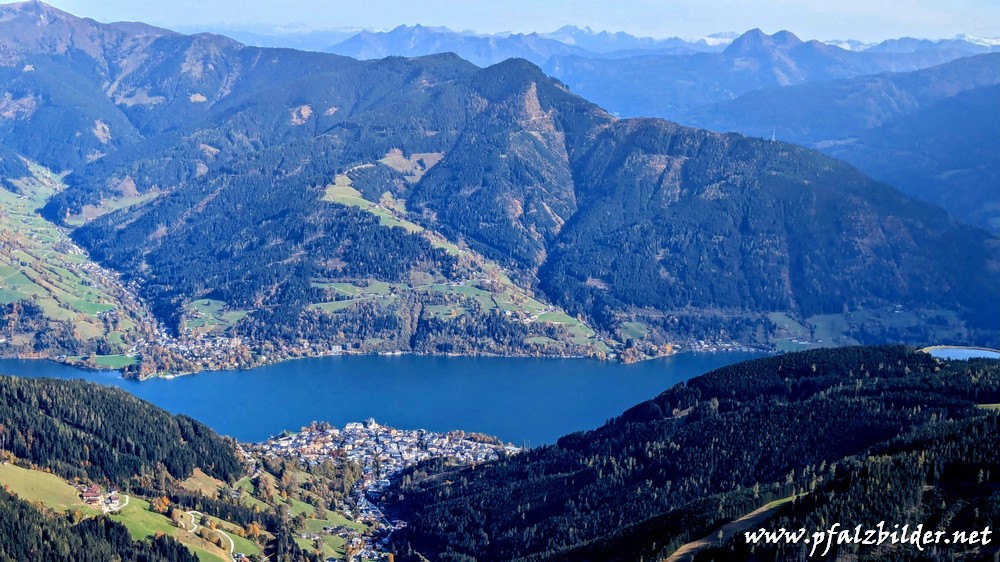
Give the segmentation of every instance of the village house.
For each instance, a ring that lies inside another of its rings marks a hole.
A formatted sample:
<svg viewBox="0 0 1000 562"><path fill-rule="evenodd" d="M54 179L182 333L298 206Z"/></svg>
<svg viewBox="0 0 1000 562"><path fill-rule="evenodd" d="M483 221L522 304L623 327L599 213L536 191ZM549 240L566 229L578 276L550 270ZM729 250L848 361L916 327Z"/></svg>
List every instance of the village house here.
<svg viewBox="0 0 1000 562"><path fill-rule="evenodd" d="M101 488L96 484L92 484L82 489L81 496L84 502L89 505L99 505L102 500Z"/></svg>

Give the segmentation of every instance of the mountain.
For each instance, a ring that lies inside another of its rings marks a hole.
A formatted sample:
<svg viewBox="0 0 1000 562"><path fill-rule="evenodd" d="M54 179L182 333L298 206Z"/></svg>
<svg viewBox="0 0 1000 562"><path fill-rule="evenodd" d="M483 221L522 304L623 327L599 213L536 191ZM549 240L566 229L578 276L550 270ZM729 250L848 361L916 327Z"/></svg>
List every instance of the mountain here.
<svg viewBox="0 0 1000 562"><path fill-rule="evenodd" d="M3 122L3 146L51 170L64 186L42 208L44 218L74 228L72 238L103 266L113 270L179 342L144 347L143 358L158 357L161 369L187 371L211 365L250 365L276 358L349 350L435 353L616 354L627 360L660 353L668 343L771 345L790 320L813 341L996 341L998 241L837 161L800 147L688 128L657 119L617 119L519 58L481 69L453 55L361 61L335 55L250 47L220 36L163 34L120 36L118 29L46 11L66 21L51 28L50 45L86 33L99 39L61 53L9 38L1 90L34 104ZM728 47L737 51L803 48L791 34L746 37ZM39 4L3 6L13 30L0 36L17 38ZM26 142L21 132L45 131L48 142Z"/></svg>
<svg viewBox="0 0 1000 562"><path fill-rule="evenodd" d="M617 114L625 116L652 116L678 120L693 108L732 99L758 89L854 77L888 71L910 71L937 65L970 54L960 50L935 50L900 53L856 52L815 41L803 41L790 32L781 31L769 36L756 28L745 33L731 42L723 52L673 56L641 55L611 60L572 56L556 56L542 66L547 73L565 83L575 92Z"/></svg>
<svg viewBox="0 0 1000 562"><path fill-rule="evenodd" d="M589 27L565 26L553 32L541 34L542 36L585 49L593 53L616 56L626 53L635 54L640 51L657 51L659 55L668 52L675 54L699 52L719 52L734 38L727 33L721 33L693 40L686 40L676 37L661 39L646 37L637 37L624 32L594 31Z"/></svg>
<svg viewBox="0 0 1000 562"><path fill-rule="evenodd" d="M51 57L83 56L83 65L94 65L92 70L101 76L126 75L144 63L141 54L154 39L176 35L171 32L140 24L99 24L91 20L78 18L40 2L26 2L0 6L0 18L4 31L0 46L3 53L0 75L5 90L0 97L0 138L5 146L21 152L28 147L34 158L42 157L54 167L68 169L106 153L109 147L119 147L135 142L140 138L133 125L121 116L114 103L142 103L143 97L129 98L121 93L114 82L96 84L51 66ZM67 139L61 133L66 129L87 134ZM39 54L38 59L26 60L19 53ZM46 99L38 97L44 91Z"/></svg>
<svg viewBox="0 0 1000 562"><path fill-rule="evenodd" d="M925 50L959 50L974 54L980 54L1000 51L1000 40L995 38L989 39L971 37L963 35L950 39L930 40L907 37L886 40L865 49L870 52L889 53L910 53Z"/></svg>
<svg viewBox="0 0 1000 562"><path fill-rule="evenodd" d="M996 165L1000 158L1000 143L993 142L1000 136L1000 84L975 88L944 99L901 117L859 134L856 142L832 145L823 151L853 163L873 176L896 185L904 185L910 195L939 205L969 223L1000 233L1000 194L996 188L1000 183L1000 172Z"/></svg>
<svg viewBox="0 0 1000 562"><path fill-rule="evenodd" d="M696 109L683 118L684 122L714 130L735 131L762 137L774 136L785 141L811 146L852 163L874 177L899 187L912 196L936 203L968 222L998 232L997 160L996 141L1000 132L995 85L1000 84L1000 53L967 57L926 69L905 73L886 73L841 80L753 91L733 100Z"/></svg>
<svg viewBox="0 0 1000 562"><path fill-rule="evenodd" d="M362 29L352 28L313 30L309 27L268 25L246 27L235 25L218 24L209 26L180 26L175 30L188 34L208 33L227 36L249 46L279 48L290 48L298 50L324 52L332 46L341 43L359 33Z"/></svg>
<svg viewBox="0 0 1000 562"><path fill-rule="evenodd" d="M388 32L377 32L363 31L341 43L332 46L324 51L364 60L396 56L411 57L453 52L479 66L485 67L512 58L521 58L540 64L557 55L588 54L585 49L542 36L536 33L499 36L480 36L463 34L446 29L419 25L413 26L401 25Z"/></svg>
<svg viewBox="0 0 1000 562"><path fill-rule="evenodd" d="M844 40L828 40L824 42L830 45L835 46L848 51L862 51L872 46L874 44L852 39L848 39Z"/></svg>
<svg viewBox="0 0 1000 562"><path fill-rule="evenodd" d="M936 531L979 530L997 523L996 460L1000 422L997 412L976 406L1000 399L1000 360L944 361L901 347L822 349L756 360L719 369L676 386L594 430L567 435L556 443L483 466L456 468L441 462L421 465L405 473L383 497L409 525L391 536L403 559L564 561L677 559L683 547L687 560L798 560L809 555L812 544L749 544L743 532L803 528L823 532L838 521L843 528L877 528L879 521ZM849 556L861 560L912 559L911 544L884 544L880 546L831 545L829 560ZM987 545L927 548L923 560L983 560L998 552L992 541Z"/></svg>
<svg viewBox="0 0 1000 562"><path fill-rule="evenodd" d="M921 108L967 90L1000 83L1000 54L987 54L961 58L951 62L911 72L889 72L838 80L814 82L779 88L769 88L748 92L735 99L695 108L682 117L685 123L717 130L733 130L760 137L770 137L773 131L777 137L790 142L808 145L845 139L911 113Z"/></svg>
<svg viewBox="0 0 1000 562"><path fill-rule="evenodd" d="M694 107L730 99L756 89L865 75L886 71L906 71L924 68L990 49L967 42L941 43L933 49L863 49L855 43L850 50L817 41L804 42L787 30L768 35L756 28L743 34L719 34L695 40L639 38L625 33L598 32L569 25L545 34L476 35L456 33L447 28L402 25L388 32L363 32L325 51L361 59L372 59L394 56L414 57L451 51L483 68L510 58L524 58L544 68L547 74L561 80L578 93L617 114L628 116L657 116L675 120Z"/></svg>

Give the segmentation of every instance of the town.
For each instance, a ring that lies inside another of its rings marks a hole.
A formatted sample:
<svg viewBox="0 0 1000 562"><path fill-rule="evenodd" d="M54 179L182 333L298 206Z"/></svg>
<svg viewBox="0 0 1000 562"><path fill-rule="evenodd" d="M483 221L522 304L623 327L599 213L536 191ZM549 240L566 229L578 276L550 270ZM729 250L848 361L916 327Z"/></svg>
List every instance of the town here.
<svg viewBox="0 0 1000 562"><path fill-rule="evenodd" d="M342 533L349 544L358 546L361 559L382 559L386 553L381 549L389 543L389 535L395 530L406 526L405 521L389 520L374 500L393 478L407 468L427 460L443 458L458 464L478 464L521 453L522 449L489 436L461 431L439 433L422 430L402 430L379 424L373 418L362 422L349 423L341 430L324 423L314 423L297 433L287 433L258 445L243 445L249 456L264 455L310 464L337 459L352 461L362 468L362 476L353 489L355 507L353 511L343 506L353 520L371 525L375 539L367 542L357 533L352 533L347 529L324 529L324 532ZM304 534L302 538L315 539L319 537Z"/></svg>

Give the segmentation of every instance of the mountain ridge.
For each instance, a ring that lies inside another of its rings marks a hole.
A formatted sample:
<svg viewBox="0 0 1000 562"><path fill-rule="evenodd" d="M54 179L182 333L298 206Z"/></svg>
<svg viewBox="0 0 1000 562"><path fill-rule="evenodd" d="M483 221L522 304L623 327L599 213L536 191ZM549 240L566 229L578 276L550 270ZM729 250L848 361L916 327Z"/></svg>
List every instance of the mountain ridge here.
<svg viewBox="0 0 1000 562"><path fill-rule="evenodd" d="M834 342L932 339L991 342L995 240L864 177L848 166L793 146L687 128L660 119L617 119L521 58L481 69L453 55L359 61L334 55L249 47L216 35L166 35L133 43L101 43L144 64L121 67L87 59L19 50L19 65L0 69L0 85L36 102L30 111L0 122L2 144L66 175L66 187L42 208L47 218L76 228L71 235L100 262L119 271L178 338L237 337L240 361L350 350L432 353L547 353L635 358L661 354L671 343L770 346L778 336L773 314L792 314L808 334L826 314L844 319ZM59 96L45 78L55 72L80 86ZM796 44L790 34L778 34L778 43ZM940 249L942 239L961 251ZM46 71L24 72L24 63Z"/></svg>
<svg viewBox="0 0 1000 562"><path fill-rule="evenodd" d="M750 92L738 98L690 111L683 121L715 130L732 130L759 137L772 137L809 146L858 165L863 171L894 184L913 196L938 204L963 219L996 232L996 177L989 175L995 158L989 151L1000 131L992 112L996 105L988 93L978 94L983 100L972 104L972 91L1000 84L1000 52L967 57L930 68L904 73L889 73ZM920 116L935 107L941 112L943 103L953 115L932 120ZM925 124L918 130L889 135L893 128L916 127L922 118ZM921 138L926 146L905 148Z"/></svg>

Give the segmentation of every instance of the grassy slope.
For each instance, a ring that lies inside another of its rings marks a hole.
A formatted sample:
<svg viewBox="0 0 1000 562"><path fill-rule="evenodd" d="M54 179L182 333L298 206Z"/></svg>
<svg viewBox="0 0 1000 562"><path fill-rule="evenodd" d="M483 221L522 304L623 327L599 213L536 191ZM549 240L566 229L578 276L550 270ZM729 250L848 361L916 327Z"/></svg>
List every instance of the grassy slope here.
<svg viewBox="0 0 1000 562"><path fill-rule="evenodd" d="M111 518L125 525L134 539L139 539L153 536L159 532L172 536L182 543L190 550L196 554L201 562L225 562L229 560L228 551L211 544L194 534L174 526L171 520L166 516L149 511L149 503L138 498L132 497L127 506L118 513L111 516Z"/></svg>
<svg viewBox="0 0 1000 562"><path fill-rule="evenodd" d="M589 326L551 306L541 303L511 281L500 266L467 249L463 249L440 235L407 220L390 194L384 194L379 204L367 200L352 185L351 179L345 175L338 175L332 185L328 186L322 200L328 202L361 208L377 216L383 225L391 227L399 226L411 233L423 235L434 245L454 255L467 257L478 271L477 277L492 280L493 290L487 290L484 282L478 279L467 279L449 283L440 282L419 284L395 285L396 291L407 290L444 293L475 299L484 310L500 310L523 314L532 320L566 325L572 343L584 345L591 344L602 350L608 349ZM378 283L363 287L346 283L326 283L318 280L313 286L334 289L351 299L318 303L313 305L327 312L342 310L361 300L378 299L393 299ZM434 305L427 310L444 319L461 316L465 311L462 306Z"/></svg>
<svg viewBox="0 0 1000 562"><path fill-rule="evenodd" d="M66 232L38 215L35 210L42 206L50 196L63 188L60 177L39 166L30 165L34 177L13 180L20 190L20 195L0 188L0 241L4 242L0 251L0 303L8 303L24 299L36 298L48 318L58 321L72 321L78 338L86 340L107 335L112 341L129 341L136 325L126 318L117 331L107 333L99 314L121 306L102 280L96 279L92 272L95 265L71 243Z"/></svg>
<svg viewBox="0 0 1000 562"><path fill-rule="evenodd" d="M32 502L39 502L56 511L63 512L70 510L78 510L85 514L96 515L99 511L83 503L76 489L53 474L32 470L25 469L14 465L6 464L0 466L0 483L24 500Z"/></svg>
<svg viewBox="0 0 1000 562"><path fill-rule="evenodd" d="M207 475L199 468L195 468L191 477L181 482L181 486L190 491L199 493L208 497L216 497L219 488L225 484L220 480Z"/></svg>
<svg viewBox="0 0 1000 562"><path fill-rule="evenodd" d="M99 515L100 511L84 504L75 488L51 473L26 469L9 464L0 466L0 482L25 501L38 502L53 510L63 512L71 510L78 511L88 516ZM225 562L229 561L228 552L187 531L177 528L168 517L150 511L148 502L130 495L128 504L120 512L111 515L112 519L125 525L134 539L151 537L160 532L175 537L197 555L202 562ZM249 541L232 535L238 551L249 554L261 551ZM235 528L231 523L219 522L223 529Z"/></svg>

